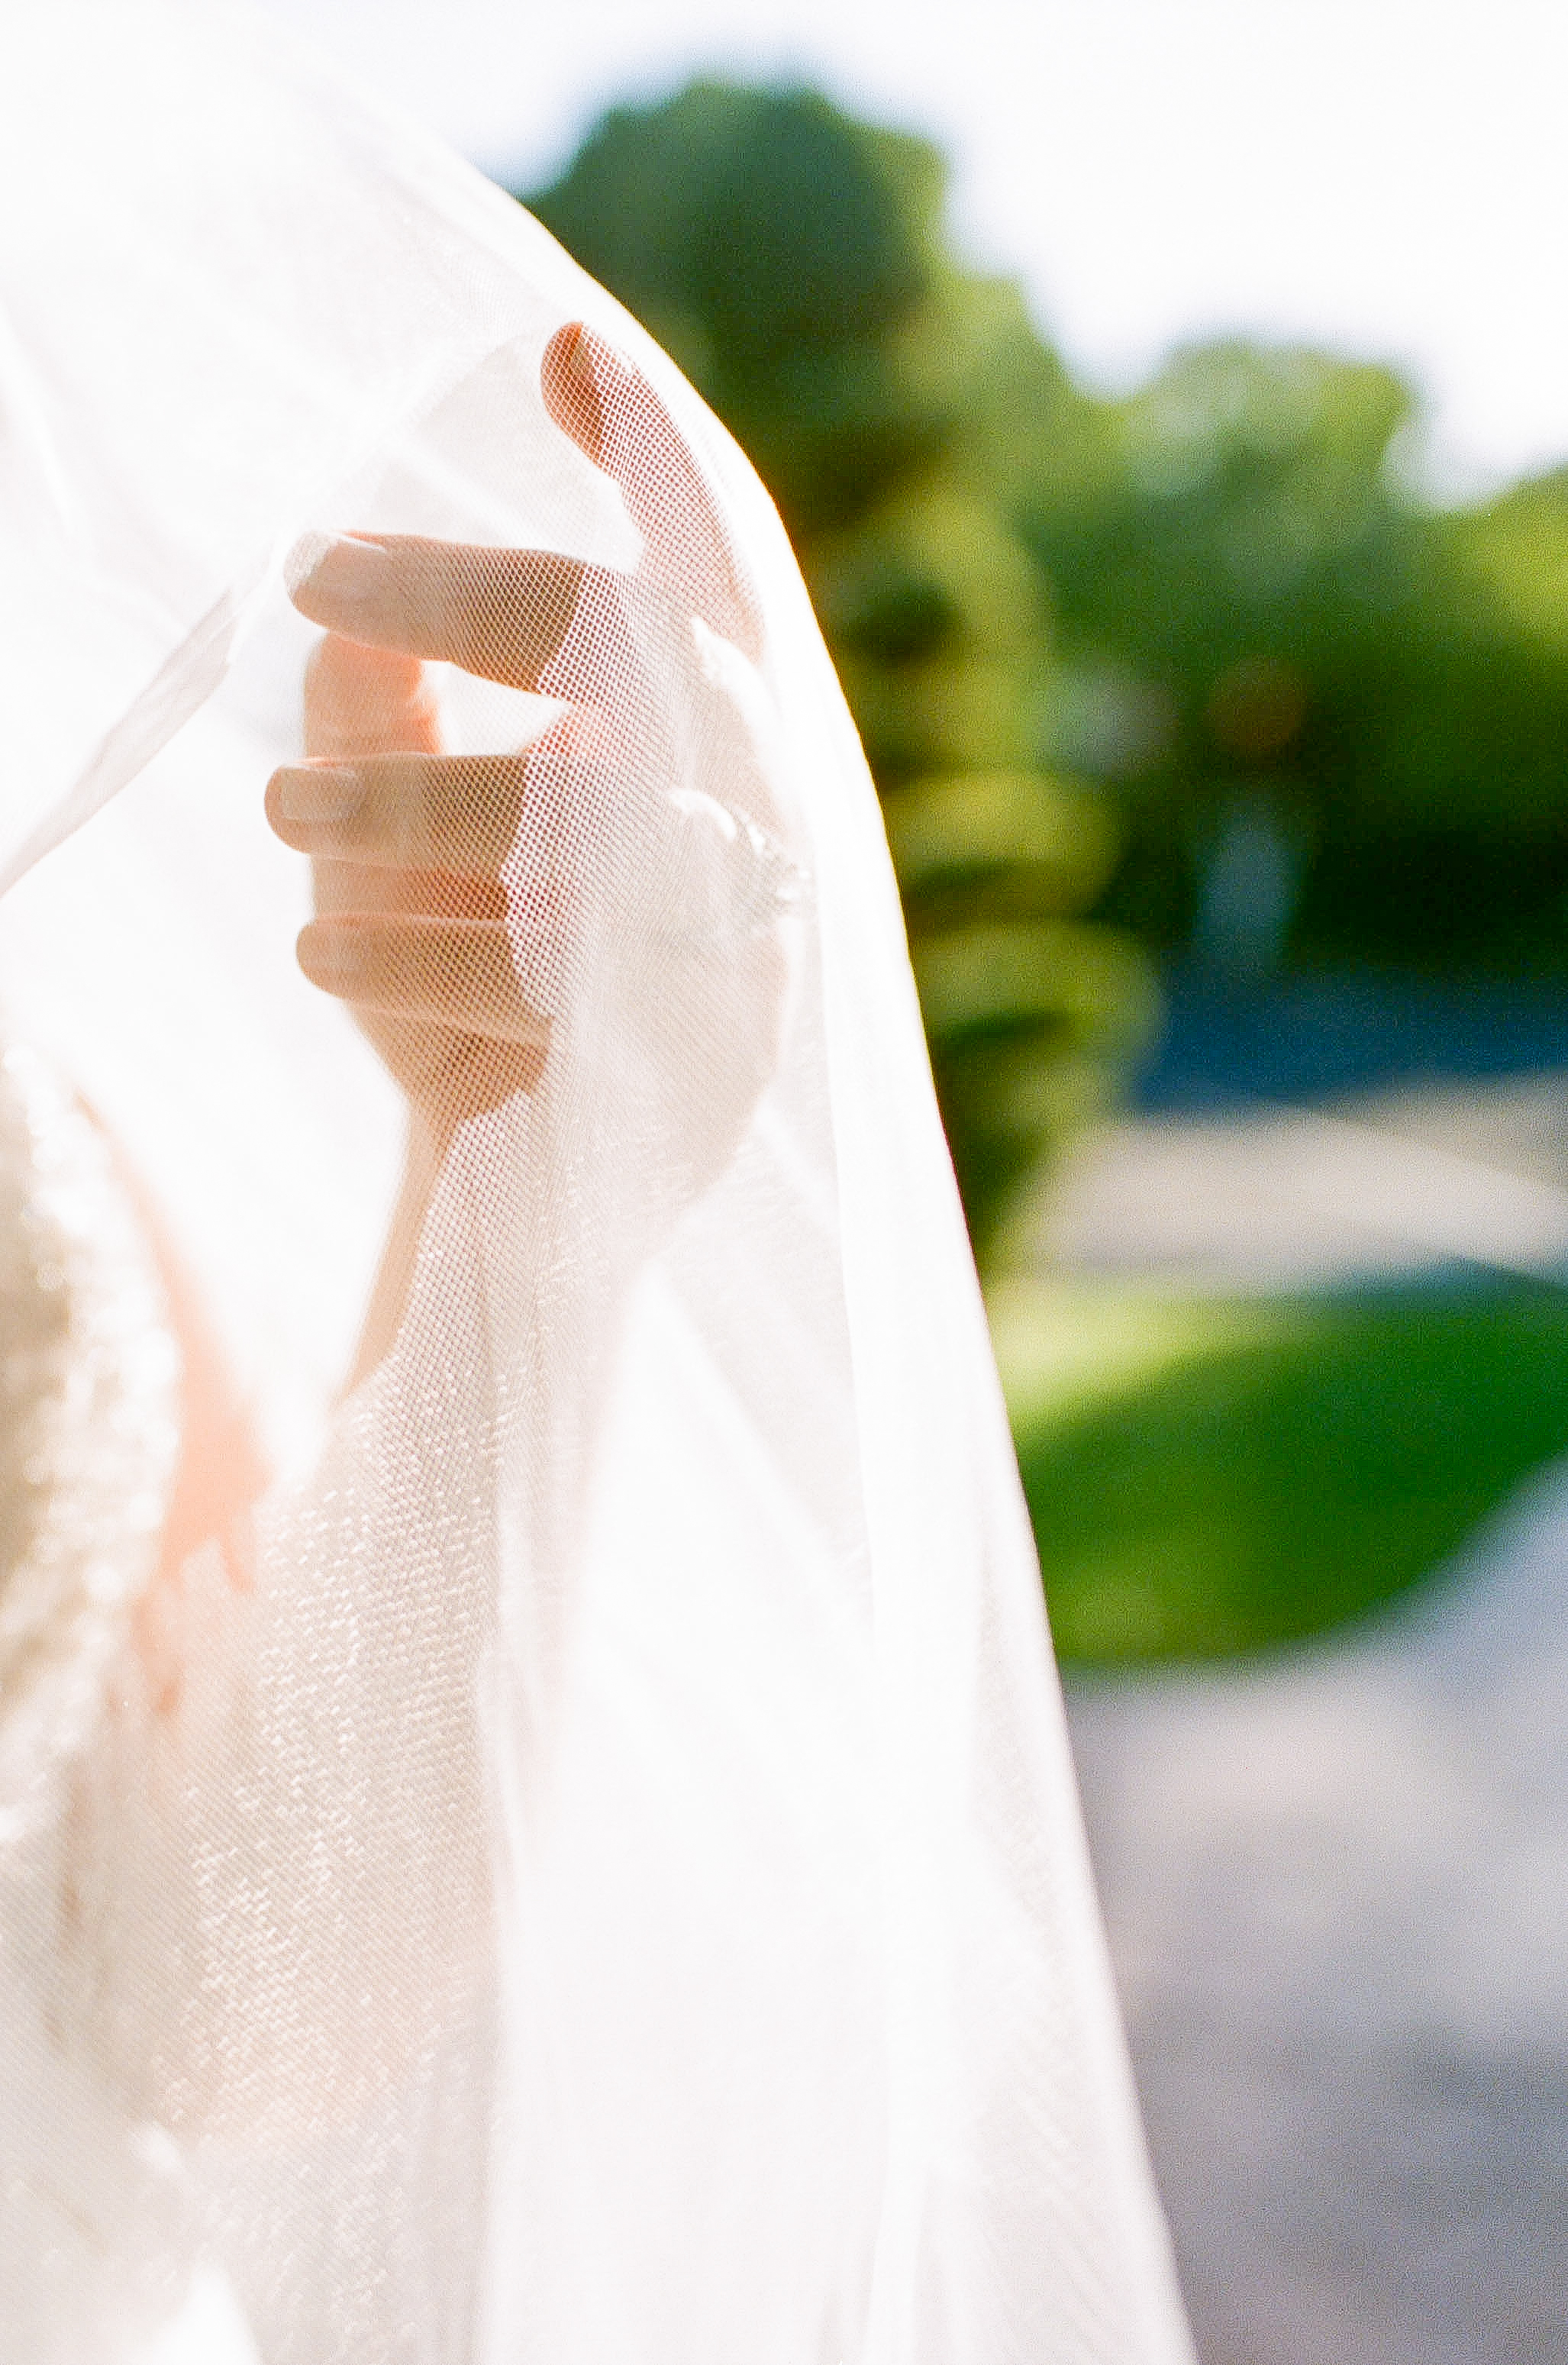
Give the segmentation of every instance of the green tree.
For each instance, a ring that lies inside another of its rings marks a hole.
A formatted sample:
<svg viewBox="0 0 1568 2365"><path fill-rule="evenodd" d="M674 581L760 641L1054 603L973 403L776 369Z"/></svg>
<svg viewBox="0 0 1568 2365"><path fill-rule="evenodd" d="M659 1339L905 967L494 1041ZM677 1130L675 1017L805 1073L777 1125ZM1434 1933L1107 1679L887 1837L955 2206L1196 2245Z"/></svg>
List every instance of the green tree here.
<svg viewBox="0 0 1568 2365"><path fill-rule="evenodd" d="M1048 592L1018 522L1044 441L1064 454L1094 435L1093 414L1033 331L1015 289L962 270L945 237L946 168L928 142L856 123L816 95L699 83L660 106L609 114L556 185L525 200L566 247L659 337L752 455L790 531L881 792L945 1120L978 1250L992 1250L1018 1185L1113 1089L1155 1013L1150 967L1130 936L1078 916L1107 887L1120 850L1113 803L1045 764L1054 667Z"/></svg>
<svg viewBox="0 0 1568 2365"><path fill-rule="evenodd" d="M1568 499L1562 477L1526 487L1481 510L1433 514L1404 488L1399 460L1417 427L1415 397L1393 371L1305 351L1230 343L1193 348L1127 400L1103 406L1095 463L1069 476L1042 464L1023 510L1023 530L1055 594L1069 680L1058 718L1063 755L1120 791L1128 841L1103 907L1157 945L1226 950L1239 965L1348 952L1410 962L1558 958L1568 862Z"/></svg>

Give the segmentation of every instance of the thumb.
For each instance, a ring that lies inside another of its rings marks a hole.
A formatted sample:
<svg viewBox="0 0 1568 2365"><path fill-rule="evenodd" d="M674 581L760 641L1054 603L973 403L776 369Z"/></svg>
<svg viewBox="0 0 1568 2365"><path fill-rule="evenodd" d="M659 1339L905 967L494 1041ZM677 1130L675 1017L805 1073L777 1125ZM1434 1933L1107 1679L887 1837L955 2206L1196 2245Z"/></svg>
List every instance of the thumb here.
<svg viewBox="0 0 1568 2365"><path fill-rule="evenodd" d="M762 634L756 600L694 456L647 379L608 343L578 321L559 329L545 350L541 369L542 393L552 418L621 488L646 545L645 565L667 593L755 660L761 656Z"/></svg>
<svg viewBox="0 0 1568 2365"><path fill-rule="evenodd" d="M304 739L307 757L343 759L392 752L437 753L441 746L438 708L420 663L414 657L330 633L315 647L306 670L304 696Z"/></svg>

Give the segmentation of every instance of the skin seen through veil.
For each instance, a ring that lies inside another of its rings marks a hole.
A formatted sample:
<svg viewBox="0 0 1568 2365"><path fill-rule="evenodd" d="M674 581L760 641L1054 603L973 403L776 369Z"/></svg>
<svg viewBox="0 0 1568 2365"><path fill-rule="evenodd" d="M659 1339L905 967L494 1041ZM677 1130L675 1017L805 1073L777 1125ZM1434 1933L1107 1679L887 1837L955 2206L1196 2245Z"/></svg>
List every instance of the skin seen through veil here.
<svg viewBox="0 0 1568 2365"><path fill-rule="evenodd" d="M661 404L604 342L568 326L546 350L543 376L552 417L619 483L644 538L642 561L629 578L543 554L395 537L342 537L318 556L293 597L325 633L306 667L304 764L281 767L266 789L267 817L283 842L311 858L317 913L299 937L299 964L308 981L344 1002L409 1102L407 1168L348 1386L351 1394L385 1362L398 1339L427 1220L461 1129L544 1087L558 1027L570 1026L575 935L590 920L601 932L594 961L604 991L603 928L637 930L651 898L669 1009L619 1013L639 1038L633 1070L644 1157L650 1103L684 1155L679 1196L689 1199L723 1169L775 1065L788 970L779 897L765 895L738 927L723 925L776 814L763 763L710 647L722 638L743 666L761 653L756 611L721 524ZM139 1612L135 1640L150 1708L176 1735L192 1619L185 1571L207 1535L220 1541L226 1584L238 1597L258 1586L252 1520L271 1477L254 1454L232 1455L205 1412L221 1398L222 1374L188 1351L192 1452L206 1463L180 1491L165 1564ZM478 757L446 754L423 666L461 660L467 670L555 699L565 714L520 754ZM387 1983L369 1988L366 2027L336 2029L335 2110L345 2116L402 2076L430 2031L430 2008ZM205 2079L141 2093L189 2134L244 2124L247 2040L218 2019ZM423 1962L432 1993L466 1979L484 1916L469 1844L469 1910L446 1914ZM671 841L678 886L696 847L721 856L716 892L691 910L661 912L657 848ZM566 1403L541 1407L565 1473L557 1489L575 1501L583 1443ZM710 724L682 747L663 723L675 676L680 703ZM610 1332L634 1265L623 1254L595 1318ZM468 1781L468 1744L455 1734L442 1780ZM547 1613L533 1640L545 1662L560 1639ZM279 1612L274 1586L261 1581L263 1620ZM391 1597L378 1609L394 1631L402 1613ZM612 1106L603 1138L629 1138ZM209 1483L227 1455L227 1489ZM646 1227L628 1230L645 1255Z"/></svg>
<svg viewBox="0 0 1568 2365"><path fill-rule="evenodd" d="M162 1299L134 1223L104 1224L137 1270L101 1303L143 1309L97 1403L132 1406L139 1345L164 1358L148 1427L176 1446L173 1327L185 1355L187 1487L112 1460L70 1601L98 1614L98 1541L122 1594L95 1629L92 1714L52 1744L35 1841L1 1869L0 2169L0 2350L39 2365L1188 2365L1094 1919L1031 1548L932 1083L877 794L776 511L741 453L657 348L517 206L434 144L207 0L57 0L1 97L0 308L8 325L0 573L24 672L1 972L14 1028L93 1109L170 1244ZM227 2286L237 2346L185 2309L194 2269Z"/></svg>
<svg viewBox="0 0 1568 2365"><path fill-rule="evenodd" d="M658 760L657 691L628 625L613 577L552 554L465 546L406 536L336 538L293 588L296 606L328 631L307 668L304 763L275 772L267 790L267 817L283 842L312 857L317 917L301 933L297 957L308 978L348 1003L410 1102L410 1141L405 1185L353 1370L356 1382L386 1355L406 1299L420 1222L455 1129L516 1093L536 1089L548 1057L552 1014L529 1003L513 956L512 927L547 937L567 932L593 857L593 813ZM543 355L540 383L550 416L621 488L645 544L638 576L668 657L694 677L693 629L700 624L753 662L761 653L759 611L724 528L677 430L644 380L579 322L556 331ZM486 679L560 698L567 711L544 736L517 755L477 757L444 754L423 666L448 660ZM722 1078L699 1029L685 1027L666 1056L709 1068L733 1103L717 1127L724 1147L735 1138L767 1072L759 1059L745 1081ZM764 1045L774 1039L786 977L777 942L759 929L748 949L742 992L775 1007L775 1023L748 1030ZM756 758L712 782L731 804L741 795L753 833L778 819ZM542 808L521 881L506 876L532 795ZM734 1033L734 1008L713 1012L713 1033Z"/></svg>
<svg viewBox="0 0 1568 2365"><path fill-rule="evenodd" d="M532 783L560 759L588 818L646 759L641 658L622 627L619 676L563 661L577 617L606 585L599 571L559 555L382 535L337 537L318 555L292 593L297 608L327 631L308 662L304 689L305 762L279 768L266 786L266 817L282 842L311 857L316 910L297 947L305 976L347 1003L409 1101L405 1174L347 1385L359 1385L390 1351L407 1303L421 1227L457 1128L511 1096L537 1089L549 1054L552 1019L525 1001L513 955L506 872ZM543 357L541 385L552 419L619 483L645 541L643 568L672 638L689 643L693 616L755 660L761 649L758 612L725 531L673 424L645 381L579 323L558 330ZM232 1582L250 1582L249 1513L271 1478L174 1251L153 1227L185 1355L185 1446L157 1578L137 1620L138 1650L161 1696L177 1691L177 1649L166 1630L184 1561L208 1535L220 1541ZM516 689L555 691L568 710L543 738L516 755L447 755L424 667L442 660ZM585 857L556 821L545 890L525 898L526 923L538 932L564 927ZM748 950L754 992L778 1005L785 967L775 939L760 936ZM728 795L760 777L755 765L725 780ZM772 817L766 790L750 800L757 818ZM727 1139L744 1120L749 1101L724 1126Z"/></svg>

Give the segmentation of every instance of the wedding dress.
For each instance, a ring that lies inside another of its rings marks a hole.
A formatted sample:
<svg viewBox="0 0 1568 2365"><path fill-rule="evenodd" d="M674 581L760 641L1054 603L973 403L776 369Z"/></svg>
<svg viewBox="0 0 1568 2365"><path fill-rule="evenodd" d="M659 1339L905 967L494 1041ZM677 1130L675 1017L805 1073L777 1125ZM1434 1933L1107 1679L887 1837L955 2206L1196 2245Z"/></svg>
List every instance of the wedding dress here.
<svg viewBox="0 0 1568 2365"><path fill-rule="evenodd" d="M0 108L0 606L7 742L0 798L4 1394L0 1519L0 2351L17 2365L1160 2365L1190 2356L1145 2162L1086 1863L1031 1545L924 1053L874 793L780 528L746 463L651 342L510 200L241 15L175 0L62 0L8 21Z"/></svg>

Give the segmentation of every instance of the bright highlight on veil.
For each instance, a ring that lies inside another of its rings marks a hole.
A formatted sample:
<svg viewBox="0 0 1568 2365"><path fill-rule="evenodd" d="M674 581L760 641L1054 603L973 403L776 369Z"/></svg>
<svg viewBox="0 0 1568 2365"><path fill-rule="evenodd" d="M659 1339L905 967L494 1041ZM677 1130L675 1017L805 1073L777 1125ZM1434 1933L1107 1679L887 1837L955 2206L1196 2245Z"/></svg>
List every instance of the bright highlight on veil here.
<svg viewBox="0 0 1568 2365"><path fill-rule="evenodd" d="M28 31L5 108L0 584L16 681L0 962L13 1102L0 1111L17 1305L35 1309L29 1513L0 1586L0 1700L8 1916L0 1945L0 2335L30 2365L253 2356L268 2365L942 2365L1181 2359L1189 2354L1146 2169L1087 1870L1032 1551L925 1056L875 796L784 536L748 465L653 343L510 201L241 18L206 6L69 3Z"/></svg>

